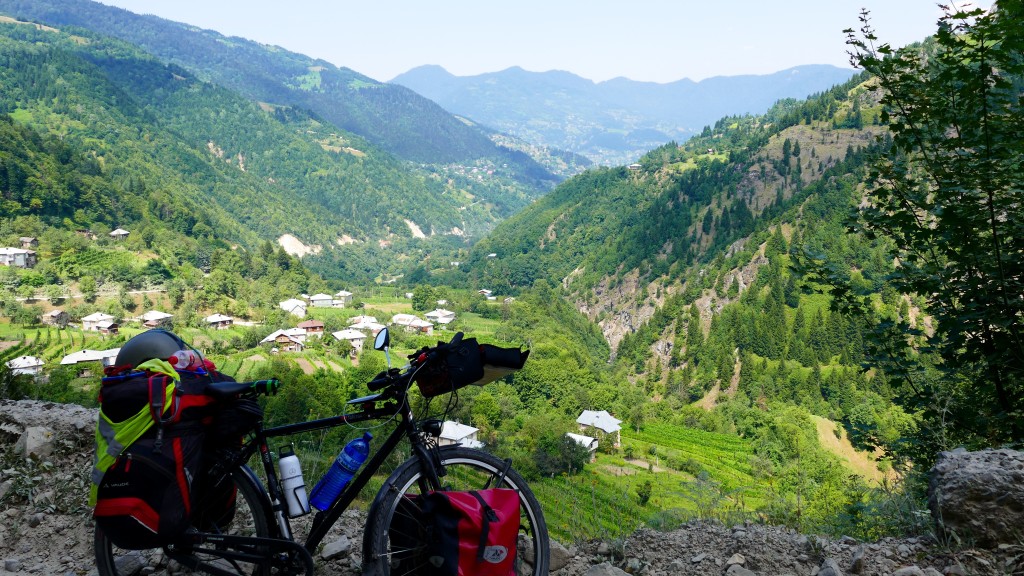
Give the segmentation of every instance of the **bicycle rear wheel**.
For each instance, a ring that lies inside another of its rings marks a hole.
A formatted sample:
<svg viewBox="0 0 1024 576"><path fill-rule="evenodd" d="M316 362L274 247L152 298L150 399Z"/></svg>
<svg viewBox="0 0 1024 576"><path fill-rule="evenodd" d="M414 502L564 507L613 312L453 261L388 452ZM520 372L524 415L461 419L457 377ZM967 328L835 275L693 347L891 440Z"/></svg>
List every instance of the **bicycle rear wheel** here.
<svg viewBox="0 0 1024 576"><path fill-rule="evenodd" d="M515 470L509 469L499 486L495 484L505 467L505 462L486 452L455 446L440 447L440 457L448 473L441 480L445 490L464 491L499 487L517 490L520 501L520 529L515 572L519 576L539 576L548 574L549 546L547 529L540 506L524 479ZM408 534L410 526L422 521L403 504L405 497L421 494L428 490L420 462L414 458L402 464L388 479L370 507L363 543L364 573L380 576L401 576L416 573L426 560L420 546L406 542L392 543L390 535L393 524L403 526Z"/></svg>
<svg viewBox="0 0 1024 576"><path fill-rule="evenodd" d="M94 535L94 548L99 576L129 576L145 574L158 575L192 573L183 566L171 559L164 548L137 550L122 549L114 545L100 528L96 527ZM261 491L249 471L239 470L233 473L231 480L237 490L233 518L228 522L217 522L221 527L202 527L209 532L245 536L270 537L268 511ZM195 556L202 562L211 564L229 574L248 575L262 575L266 573L258 565L226 560L213 555ZM195 505L197 510L203 510L207 503L199 501Z"/></svg>

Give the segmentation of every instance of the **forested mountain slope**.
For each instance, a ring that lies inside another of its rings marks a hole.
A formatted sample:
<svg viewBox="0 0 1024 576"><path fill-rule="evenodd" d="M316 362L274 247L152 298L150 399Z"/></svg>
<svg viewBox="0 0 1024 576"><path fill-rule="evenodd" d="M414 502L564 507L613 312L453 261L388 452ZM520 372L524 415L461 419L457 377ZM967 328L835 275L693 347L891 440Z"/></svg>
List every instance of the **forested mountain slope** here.
<svg viewBox="0 0 1024 576"><path fill-rule="evenodd" d="M867 162L883 129L875 124L879 109L862 76L801 103L780 102L766 116L725 118L683 146L670 144L645 155L636 171L624 168L593 170L574 178L499 227L475 247L467 267L474 285L514 292L545 278L560 279L564 295L601 328L613 351L613 378L626 380L618 389L619 413L639 429L646 421L684 418L690 425L721 426L721 410L702 417L700 411L729 403L738 395L764 408L799 405L814 414L843 422L858 447L895 439L911 425L911 419L891 402L896 390L884 376L868 377L859 370L872 329L864 320L829 310L828 296L810 293L809 278L790 266L806 254L827 254L829 261L846 263L845 277L880 294L878 316L922 317L914 302L899 299L884 280L893 267L881 243L846 233L845 220L859 200Z"/></svg>
<svg viewBox="0 0 1024 576"><path fill-rule="evenodd" d="M438 66L421 66L398 76L390 82L411 88L453 112L465 115L501 131L541 144L582 154L605 165L628 164L646 152L671 140L682 141L699 133L702 128L725 116L763 112L782 98L803 98L849 79L855 71L826 65L806 65L766 75L722 76L696 82L686 79L668 83L638 82L623 78L594 82L563 71L531 72L515 67L496 72L464 77L455 76Z"/></svg>
<svg viewBox="0 0 1024 576"><path fill-rule="evenodd" d="M310 112L296 108L257 104L215 84L201 81L184 69L164 64L125 43L82 30L66 31L14 22L0 23L0 56L5 60L0 82L0 111L43 132L58 136L81 153L93 156L104 173L123 187L148 191L149 196L166 204L165 219L182 217L181 232L201 237L212 235L249 246L290 234L321 255L322 267L343 274L380 273L380 263L369 263L379 240L411 239L416 233L463 236L479 235L529 200L527 188L512 188L498 184L445 177L435 172L417 171L355 135L348 134ZM85 216L73 225L86 228L99 217L88 214L98 207L85 205ZM129 214L121 214L123 225L137 224ZM22 206L9 214L31 213L30 206ZM349 270L339 270L336 264L352 260ZM200 227L195 214L207 215Z"/></svg>
<svg viewBox="0 0 1024 576"><path fill-rule="evenodd" d="M85 0L2 0L0 12L24 20L38 21L54 26L76 26L119 38L138 46L162 60L187 68L204 80L213 81L253 100L307 109L337 127L362 137L376 146L399 157L419 163L472 165L483 161L509 165L511 179L527 184L536 192L544 190L558 179L523 153L495 145L484 132L450 114L434 103L403 87L381 83L349 69L272 46L267 46L237 37L225 37L215 32L150 16L140 16L124 10Z"/></svg>
<svg viewBox="0 0 1024 576"><path fill-rule="evenodd" d="M764 116L727 117L685 145L670 144L648 153L635 171L623 167L594 170L574 178L499 227L475 248L470 266L476 282L512 290L530 285L538 278L559 278L595 319L599 314L648 318L658 299L649 299L646 314L635 305L648 299L639 288L655 282L671 293L693 272L692 264L733 255L738 248L731 245L766 227L771 219L807 197L813 188L859 168L864 160L855 151L871 144L879 128L864 122L867 101L861 77L800 103L783 100ZM633 287L617 298L624 283ZM633 330L639 323L624 326Z"/></svg>

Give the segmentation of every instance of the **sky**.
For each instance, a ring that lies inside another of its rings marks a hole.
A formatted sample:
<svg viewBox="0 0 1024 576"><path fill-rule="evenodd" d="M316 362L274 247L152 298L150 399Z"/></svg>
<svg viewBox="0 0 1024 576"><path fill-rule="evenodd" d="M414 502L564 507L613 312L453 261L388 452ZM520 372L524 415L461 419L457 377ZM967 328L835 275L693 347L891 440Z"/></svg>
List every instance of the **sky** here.
<svg viewBox="0 0 1024 576"><path fill-rule="evenodd" d="M858 28L861 9L869 9L878 38L896 47L918 41L933 33L940 12L936 0L522 0L235 0L100 0L107 4L281 47L346 67L382 82L420 65L439 65L457 76L475 75L518 66L530 71L564 70L597 82L619 77L662 83L688 78L696 81L715 76L767 74L802 64L830 64L850 68L843 29ZM979 0L974 4L988 9L993 0Z"/></svg>

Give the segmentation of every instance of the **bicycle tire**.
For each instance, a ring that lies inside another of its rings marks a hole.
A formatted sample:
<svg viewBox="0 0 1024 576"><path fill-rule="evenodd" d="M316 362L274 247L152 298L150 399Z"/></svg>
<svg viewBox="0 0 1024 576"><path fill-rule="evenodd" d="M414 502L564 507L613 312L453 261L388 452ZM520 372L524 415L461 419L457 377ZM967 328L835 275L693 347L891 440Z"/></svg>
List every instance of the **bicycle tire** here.
<svg viewBox="0 0 1024 576"><path fill-rule="evenodd" d="M410 459L398 467L377 494L369 510L363 545L364 574L379 576L399 576L416 573L420 559L408 550L392 550L389 534L394 517L404 496L420 493L427 489L422 485L422 465L417 459ZM539 576L548 574L549 552L548 532L540 505L525 481L515 470L509 468L500 487L515 489L520 495L521 526L515 571L518 576ZM486 452L455 446L440 447L440 457L448 472L442 480L446 490L465 490L497 487L490 485L505 468L504 461Z"/></svg>
<svg viewBox="0 0 1024 576"><path fill-rule="evenodd" d="M140 550L126 550L115 547L98 526L94 529L94 547L98 575L103 576L130 576L138 574L152 574L157 575L191 573L183 567L170 559L164 548ZM270 512L262 489L246 467L232 473L232 479L237 489L235 513L229 525L220 531L227 534L262 537L270 537ZM233 574L262 576L267 572L252 564L242 565L209 555L204 561L213 563L220 569ZM200 501L197 506L203 506Z"/></svg>

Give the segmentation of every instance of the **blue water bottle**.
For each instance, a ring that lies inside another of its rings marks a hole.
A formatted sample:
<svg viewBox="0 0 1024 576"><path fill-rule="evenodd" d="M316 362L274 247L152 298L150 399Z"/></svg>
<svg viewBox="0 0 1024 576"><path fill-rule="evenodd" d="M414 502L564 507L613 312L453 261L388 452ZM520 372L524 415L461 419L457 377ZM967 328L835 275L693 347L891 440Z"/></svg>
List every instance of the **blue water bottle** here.
<svg viewBox="0 0 1024 576"><path fill-rule="evenodd" d="M363 436L352 440L345 446L328 471L310 493L309 504L321 511L327 510L365 461L369 453L369 443L373 436L367 431Z"/></svg>

